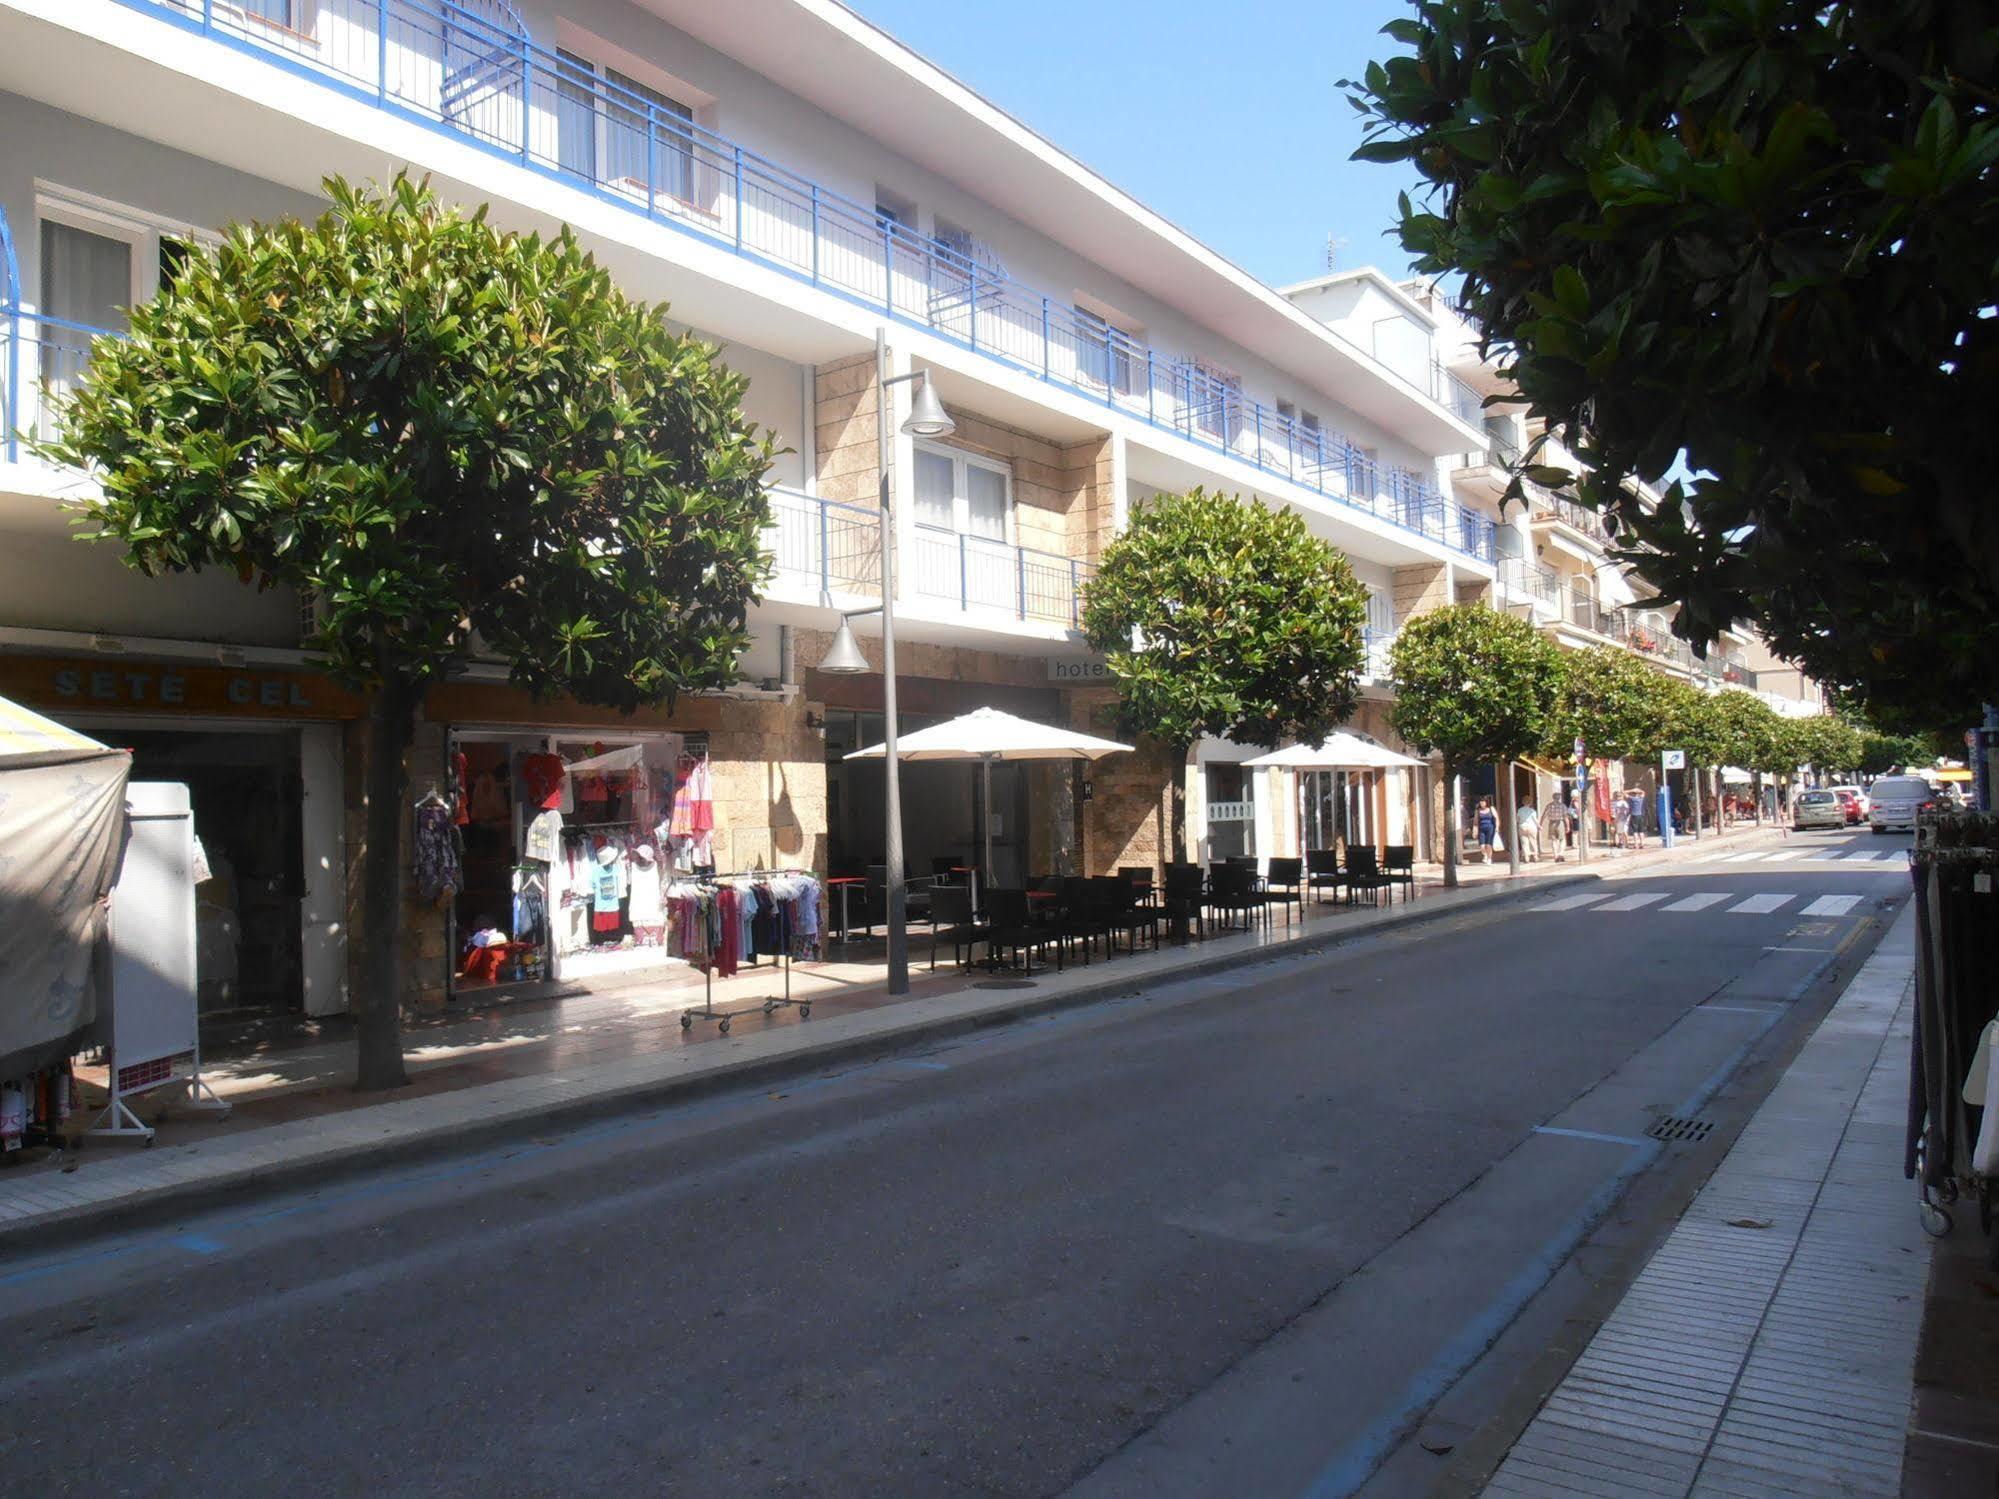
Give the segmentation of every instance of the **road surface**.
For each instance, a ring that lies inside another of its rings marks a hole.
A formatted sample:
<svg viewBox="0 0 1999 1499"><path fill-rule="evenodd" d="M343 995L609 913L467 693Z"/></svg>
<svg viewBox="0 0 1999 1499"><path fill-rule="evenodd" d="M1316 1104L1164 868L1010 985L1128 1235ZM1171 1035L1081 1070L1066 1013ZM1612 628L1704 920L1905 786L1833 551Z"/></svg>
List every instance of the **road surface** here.
<svg viewBox="0 0 1999 1499"><path fill-rule="evenodd" d="M1796 834L1785 844L1448 918L1306 958L1271 960L753 1092L729 1094L208 1212L0 1263L0 1473L21 1494L821 1495L1319 1495L1445 1491L1522 1420L1682 1198L1906 894L1905 839ZM1689 1121L1671 1143L1647 1134L1662 1117Z"/></svg>

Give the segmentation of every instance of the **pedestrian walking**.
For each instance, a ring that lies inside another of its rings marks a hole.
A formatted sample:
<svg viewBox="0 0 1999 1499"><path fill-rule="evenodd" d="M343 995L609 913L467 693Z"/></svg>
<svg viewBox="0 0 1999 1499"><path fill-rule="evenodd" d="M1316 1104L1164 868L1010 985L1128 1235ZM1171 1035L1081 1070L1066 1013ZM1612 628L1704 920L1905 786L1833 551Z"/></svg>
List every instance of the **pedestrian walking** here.
<svg viewBox="0 0 1999 1499"><path fill-rule="evenodd" d="M1483 862L1490 864L1494 861L1494 848L1497 831L1497 816L1490 797L1481 797L1478 802L1475 817L1476 834Z"/></svg>
<svg viewBox="0 0 1999 1499"><path fill-rule="evenodd" d="M1630 804L1626 795L1620 792L1611 801L1610 830L1614 846L1621 849L1628 846L1630 834Z"/></svg>
<svg viewBox="0 0 1999 1499"><path fill-rule="evenodd" d="M1540 862L1541 852L1539 814L1530 802L1519 809L1516 819L1516 831L1522 858Z"/></svg>

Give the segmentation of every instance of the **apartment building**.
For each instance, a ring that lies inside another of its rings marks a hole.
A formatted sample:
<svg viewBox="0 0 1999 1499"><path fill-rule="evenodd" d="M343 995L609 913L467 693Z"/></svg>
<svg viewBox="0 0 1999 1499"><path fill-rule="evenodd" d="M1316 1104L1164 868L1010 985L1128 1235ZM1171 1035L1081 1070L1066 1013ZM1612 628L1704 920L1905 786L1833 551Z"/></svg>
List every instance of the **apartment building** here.
<svg viewBox="0 0 1999 1499"><path fill-rule="evenodd" d="M8 433L35 431L130 304L152 294L186 251L232 221L318 213L325 175L380 179L406 167L507 228L572 227L624 287L720 345L783 451L771 475L776 568L738 689L632 718L526 699L485 663L433 694L416 750L418 788L459 786L493 824L467 828L464 892L409 913L414 1002L444 1002L464 932L503 917L521 832L511 776L525 755L631 755L658 776L700 756L712 767L717 867L861 867L883 856L881 771L840 757L881 737L881 680L818 672L839 613L878 601L876 352L884 337L891 375L924 371L956 425L938 442L892 433L900 703L904 729L983 705L1099 728L1111 694L1078 633L1079 597L1105 544L1148 495L1200 484L1290 507L1348 556L1370 589L1373 662L1409 613L1496 585L1506 530L1489 495L1452 486L1453 458L1487 442L1476 392L1442 362L1435 309L1376 275L1334 316L1264 286L876 28L826 0L257 0L0 0L0 209L5 226L0 385ZM0 691L135 750L138 777L187 780L218 881L203 999L212 1009L344 1007L360 826L361 703L315 674L300 646L302 600L213 575L144 579L69 537L63 503L89 500L86 476L45 468L11 436L0 447ZM1185 777L1199 852L1282 851L1298 838L1288 810L1239 766L1256 748L1214 743L1180 767L1132 754L1082 776L1040 767L997 772L989 808L961 770L907 768L911 869L967 854L990 818L998 879L1055 866L1097 872L1163 857L1167 786ZM1383 842L1423 839L1428 795L1420 774L1341 788L1343 825ZM661 961L656 950L557 952L552 975L572 984ZM1378 699L1360 727L1392 740Z"/></svg>

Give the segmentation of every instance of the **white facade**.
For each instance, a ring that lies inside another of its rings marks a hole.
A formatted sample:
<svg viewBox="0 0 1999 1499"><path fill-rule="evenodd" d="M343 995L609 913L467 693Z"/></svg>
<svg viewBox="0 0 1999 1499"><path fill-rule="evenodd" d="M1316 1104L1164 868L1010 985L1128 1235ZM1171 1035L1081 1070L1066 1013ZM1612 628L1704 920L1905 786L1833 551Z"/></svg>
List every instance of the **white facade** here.
<svg viewBox="0 0 1999 1499"><path fill-rule="evenodd" d="M781 688L815 662L786 660L777 626L820 630L876 596L871 448L845 444L854 404L834 393L885 332L892 373L925 370L962 429L941 454L896 437L898 632L909 642L1014 657L1077 658L1079 596L1105 538L1148 494L1200 485L1291 507L1347 555L1376 596L1375 669L1385 648L1399 572L1441 568L1449 592L1491 584L1501 557L1499 511L1488 494L1451 490L1452 455L1484 451L1477 392L1446 368L1435 309L1380 276L1334 277L1291 299L1264 286L832 0L522 0L517 12L491 0L0 0L0 207L12 232L13 282L0 286L0 397L12 426L33 433L48 393L76 376L93 328L117 332L125 306L153 294L177 236L208 237L235 221L316 214L326 175L378 180L407 168L508 228L572 227L626 289L715 341L749 380L749 414L777 437L770 547L779 562L743 675ZM299 599L213 575L145 581L69 538L59 501L88 497L88 485L0 437L0 658L114 657L236 671L298 668ZM304 820L308 990L333 984L324 882L339 875L325 794ZM323 734L305 731L286 772L321 787L340 767Z"/></svg>

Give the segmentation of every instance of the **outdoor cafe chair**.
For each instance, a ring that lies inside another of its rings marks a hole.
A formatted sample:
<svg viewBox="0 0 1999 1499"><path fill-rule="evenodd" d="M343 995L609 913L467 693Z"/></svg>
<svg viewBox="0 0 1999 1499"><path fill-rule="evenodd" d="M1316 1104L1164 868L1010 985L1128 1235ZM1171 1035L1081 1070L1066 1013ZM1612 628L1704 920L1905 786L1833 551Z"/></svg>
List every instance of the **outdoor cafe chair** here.
<svg viewBox="0 0 1999 1499"><path fill-rule="evenodd" d="M1252 871L1239 865L1223 864L1211 867L1207 900L1208 909L1218 914L1224 927L1233 926L1233 917L1240 915L1246 926L1261 911L1262 900L1255 890Z"/></svg>
<svg viewBox="0 0 1999 1499"><path fill-rule="evenodd" d="M1190 926L1199 938L1206 939L1205 900L1205 883L1200 866L1188 862L1166 865L1164 876L1163 899L1159 904L1160 916L1178 926L1184 937Z"/></svg>
<svg viewBox="0 0 1999 1499"><path fill-rule="evenodd" d="M1295 904L1300 920L1304 915L1303 859L1294 857L1286 858L1272 857L1269 862L1268 871L1264 881L1263 898L1266 907L1274 904L1284 906L1288 926L1290 919L1290 908Z"/></svg>
<svg viewBox="0 0 1999 1499"><path fill-rule="evenodd" d="M1124 933L1129 951L1136 955L1140 931L1150 931L1155 947L1157 942L1157 918L1154 912L1137 904L1137 893L1130 883L1117 876L1093 878L1090 882L1092 895L1097 904L1098 915L1105 925L1107 936L1114 942L1111 950L1115 952L1114 940L1117 933Z"/></svg>
<svg viewBox="0 0 1999 1499"><path fill-rule="evenodd" d="M971 966L976 945L989 940L987 930L974 920L969 890L963 887L939 886L931 892L931 910L933 917L930 969L935 972L940 944L948 941L953 948L954 960L961 969Z"/></svg>
<svg viewBox="0 0 1999 1499"><path fill-rule="evenodd" d="M1392 885L1399 884L1405 888L1405 900L1412 898L1415 880L1415 849L1413 845L1388 845L1383 849L1382 870L1383 877Z"/></svg>
<svg viewBox="0 0 1999 1499"><path fill-rule="evenodd" d="M1385 889L1393 890L1391 882L1381 871L1375 849L1370 846L1348 845L1346 859L1347 867L1344 882L1349 905L1354 903L1359 893L1366 892L1371 903L1378 903L1379 892Z"/></svg>
<svg viewBox="0 0 1999 1499"><path fill-rule="evenodd" d="M1342 878L1337 848L1308 850L1305 857L1307 887L1315 893L1331 888L1337 900L1341 889Z"/></svg>
<svg viewBox="0 0 1999 1499"><path fill-rule="evenodd" d="M1079 942L1084 964L1089 965L1091 940L1102 938L1105 944L1106 956L1109 956L1110 928L1092 894L1089 880L1081 877L1067 877L1062 880L1060 911L1053 928L1060 942Z"/></svg>
<svg viewBox="0 0 1999 1499"><path fill-rule="evenodd" d="M1031 970L1033 953L1043 953L1044 966L1049 949L1055 950L1058 972L1063 964L1061 940L1053 927L1032 923L1025 889L998 888L985 891L988 925L985 932L989 961L996 964L1003 955L1010 953L1019 958L1022 971Z"/></svg>

